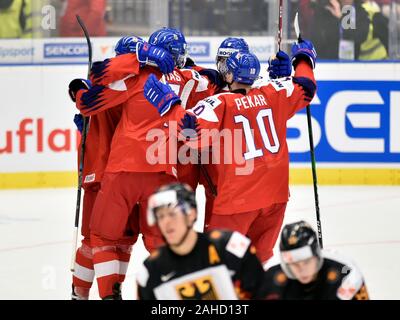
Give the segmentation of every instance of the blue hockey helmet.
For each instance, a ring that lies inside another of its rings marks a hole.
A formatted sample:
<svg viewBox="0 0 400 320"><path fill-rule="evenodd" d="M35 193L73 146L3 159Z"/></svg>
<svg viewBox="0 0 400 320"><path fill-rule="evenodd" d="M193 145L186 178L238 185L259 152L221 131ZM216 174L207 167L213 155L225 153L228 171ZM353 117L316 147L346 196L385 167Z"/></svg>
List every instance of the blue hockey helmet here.
<svg viewBox="0 0 400 320"><path fill-rule="evenodd" d="M122 54L131 53L136 53L136 47L139 42L142 43L145 41L142 38L134 36L125 36L120 39L117 43L115 47L115 52L117 56Z"/></svg>
<svg viewBox="0 0 400 320"><path fill-rule="evenodd" d="M176 67L181 68L185 66L187 55L187 44L183 33L176 29L164 27L152 33L149 39L149 43L158 47L160 47L168 51L172 56L175 62Z"/></svg>
<svg viewBox="0 0 400 320"><path fill-rule="evenodd" d="M249 51L249 47L246 41L242 38L228 37L221 43L218 49L216 58L218 63L218 58L223 57L223 58L227 58L233 54L231 53L237 52L248 53Z"/></svg>
<svg viewBox="0 0 400 320"><path fill-rule="evenodd" d="M259 78L260 68L260 63L256 55L252 53L248 53L234 52L226 61L226 68L221 69L220 71L224 77L228 73L233 73L233 81L237 82L251 85Z"/></svg>
<svg viewBox="0 0 400 320"><path fill-rule="evenodd" d="M247 43L243 38L229 37L222 41L217 51L216 60L217 69L221 72L220 68L221 69L222 69L226 67L225 65L226 59L230 57L233 53L237 52L248 53L249 51L249 47Z"/></svg>

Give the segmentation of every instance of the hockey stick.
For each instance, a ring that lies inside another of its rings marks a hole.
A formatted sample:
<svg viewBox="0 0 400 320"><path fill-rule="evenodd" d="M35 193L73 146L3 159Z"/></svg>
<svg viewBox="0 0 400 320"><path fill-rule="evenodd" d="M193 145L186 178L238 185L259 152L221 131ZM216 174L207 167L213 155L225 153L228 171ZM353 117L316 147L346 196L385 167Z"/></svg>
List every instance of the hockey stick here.
<svg viewBox="0 0 400 320"><path fill-rule="evenodd" d="M282 36L283 32L282 33L283 27L283 0L279 0L279 14L278 31L278 51L282 50L281 49Z"/></svg>
<svg viewBox="0 0 400 320"><path fill-rule="evenodd" d="M307 120L309 136L310 151L312 168L313 185L314 193L315 204L317 224L318 238L319 243L321 250L323 247L322 232L320 216L319 202L317 182L317 178L316 165L314 147L312 126L310 105L307 105L306 109L307 113ZM294 22L294 26L298 42L302 41L299 24L298 19L298 12L296 14Z"/></svg>
<svg viewBox="0 0 400 320"><path fill-rule="evenodd" d="M78 174L78 184L76 206L74 229L72 249L72 253L70 269L73 273L74 271L78 237L79 221L81 201L82 186L83 174L83 168L85 151L88 123L89 125L89 117L84 117L81 141L81 155L79 163ZM92 67L92 46L90 41L90 37L86 27L83 21L78 14L76 16L77 20L84 33L87 42L88 48L88 57L89 55L88 68L87 79L89 79L91 67Z"/></svg>

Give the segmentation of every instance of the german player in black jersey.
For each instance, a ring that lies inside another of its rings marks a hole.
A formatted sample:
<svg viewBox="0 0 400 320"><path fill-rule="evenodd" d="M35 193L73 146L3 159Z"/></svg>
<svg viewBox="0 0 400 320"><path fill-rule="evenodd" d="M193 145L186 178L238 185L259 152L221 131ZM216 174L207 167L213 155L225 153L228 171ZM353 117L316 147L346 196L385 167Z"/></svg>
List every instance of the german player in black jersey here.
<svg viewBox="0 0 400 320"><path fill-rule="evenodd" d="M161 188L149 198L148 211L148 223L152 225L157 224L164 238L166 245L153 252L145 261L137 277L139 299L180 300L192 299L201 300L242 299L256 299L264 297L261 291L264 274L262 266L255 254L255 249L251 244L249 239L237 232L231 232L220 230L215 230L205 234L196 232L193 227L197 217L197 207L194 193L188 185L174 183Z"/></svg>
<svg viewBox="0 0 400 320"><path fill-rule="evenodd" d="M280 244L280 263L272 266L266 271L266 279L264 283L267 292L266 299L299 300L369 300L368 294L363 277L360 271L353 262L335 253L324 250L320 250L317 239L317 235L310 225L303 221L299 221L285 226L282 230Z"/></svg>

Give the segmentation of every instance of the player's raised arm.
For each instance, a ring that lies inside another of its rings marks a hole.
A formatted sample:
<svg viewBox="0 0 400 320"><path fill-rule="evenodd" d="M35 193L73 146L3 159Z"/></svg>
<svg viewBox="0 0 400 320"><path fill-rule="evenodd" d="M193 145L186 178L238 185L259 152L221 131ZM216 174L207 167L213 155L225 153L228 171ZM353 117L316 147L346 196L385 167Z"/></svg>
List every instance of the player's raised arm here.
<svg viewBox="0 0 400 320"><path fill-rule="evenodd" d="M295 43L292 47L292 62L295 72L293 79L296 89L301 89L303 94L302 98L303 102L298 103L304 107L309 104L313 98L316 92L316 83L313 71L315 67L316 59L317 54L313 45L310 41L303 40L298 43Z"/></svg>
<svg viewBox="0 0 400 320"><path fill-rule="evenodd" d="M291 118L296 112L310 104L316 92L317 88L313 70L316 62L316 53L313 44L309 41L303 39L300 43L295 43L292 47L292 56L291 63L295 71L294 76L290 77L289 67L290 59L288 55L282 51L278 52L275 59L270 60L268 69L271 80L268 84L260 89L266 91L272 90L278 93L275 97L278 99L275 101L287 111L287 117ZM272 96L270 92L270 97Z"/></svg>
<svg viewBox="0 0 400 320"><path fill-rule="evenodd" d="M171 54L162 48L149 44L139 37L133 36L125 36L118 41L115 48L116 57L95 63L94 64L91 71L91 79L94 85L101 85L106 86L120 80L139 73L141 68L147 65L157 66L163 74L167 74L173 71L174 67L174 62Z"/></svg>
<svg viewBox="0 0 400 320"><path fill-rule="evenodd" d="M147 65L157 66L162 73L169 73L173 71L174 67L174 61L170 53L163 49L149 44L139 37L131 36L120 38L115 48L116 57L100 61L94 63L91 70L90 77L91 82L83 79L74 79L69 86L69 92L71 97L83 115L88 116L96 114L125 102L130 96L128 92L129 87L135 83L134 77L140 73L140 69Z"/></svg>
<svg viewBox="0 0 400 320"><path fill-rule="evenodd" d="M99 113L111 108L116 107L127 101L135 92L128 89L133 86L134 86L135 80L134 78L130 78L125 80L121 80L115 87L111 88L107 86L96 85L88 90L80 90L77 94L77 107L84 116L91 116Z"/></svg>

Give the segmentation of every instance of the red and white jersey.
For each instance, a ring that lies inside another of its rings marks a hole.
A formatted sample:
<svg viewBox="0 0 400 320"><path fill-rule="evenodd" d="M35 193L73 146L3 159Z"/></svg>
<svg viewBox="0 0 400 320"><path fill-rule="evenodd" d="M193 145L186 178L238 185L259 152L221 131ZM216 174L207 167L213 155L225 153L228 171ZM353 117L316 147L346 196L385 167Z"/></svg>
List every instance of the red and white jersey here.
<svg viewBox="0 0 400 320"><path fill-rule="evenodd" d="M289 158L286 137L287 128L286 123L297 111L307 106L310 102L312 97L294 79L307 79L314 87L315 82L312 69L307 63L303 62L297 66L295 77L273 81L264 86L251 88L248 93L223 93L205 99L186 112L177 106L168 117L180 121L186 113L197 116L199 128L198 133L195 139L191 139L186 143L195 148L203 148L212 145L214 158L217 154L221 157L217 165L218 179L218 195L215 200L213 213L220 214L230 214L250 211L267 207L274 203L283 203L288 201L289 193L288 183L289 167Z"/></svg>
<svg viewBox="0 0 400 320"><path fill-rule="evenodd" d="M184 78L184 85L182 88L182 81L172 76L168 76L168 83L174 91L175 93L179 95L182 101L181 105L184 109L188 109L196 105L199 101L217 93L220 89L208 81L206 77L201 76L198 71L202 70L204 68L197 66L195 66L189 69L181 69L180 71ZM198 164L199 160L194 154L191 161L191 162L184 164L180 163L178 158L177 173L179 182L188 184L195 190L198 183L203 184L205 188L209 188L204 175L200 173L200 170ZM211 164L206 163L203 164L213 183L216 183L216 175L212 175L214 171ZM181 143L177 145L179 149L182 145Z"/></svg>
<svg viewBox="0 0 400 320"><path fill-rule="evenodd" d="M178 178L181 177L180 181L187 183L194 189L195 189L198 183L204 186L206 190L211 196L212 191L210 186L206 179L204 174L201 173L199 167L196 165L192 165L188 164L179 166L178 173ZM216 167L212 161L212 152L211 148L208 150L201 150L201 159L202 165L210 178L211 182L216 186L218 176ZM212 85L210 92L213 91L215 92L211 94L215 94L223 92L230 92L227 86L221 90L221 88ZM194 98L191 105L186 103L185 109L189 109L189 108L194 106L199 101L194 101ZM190 68L199 72L205 68L196 65ZM196 95L196 100L200 97ZM197 158L196 161L200 161Z"/></svg>
<svg viewBox="0 0 400 320"><path fill-rule="evenodd" d="M141 68L135 54L124 54L105 61L103 68L97 68L96 73L93 77L97 82L89 91L78 95L76 99L84 98L78 106L82 114L87 116L96 115L111 108L122 105L122 115L113 137L110 154L105 172L164 172L173 173L173 165L177 159L170 159L168 149L169 132L165 120L161 118L157 110L144 97L144 85L150 74L154 74L161 80L162 74L158 68L147 66ZM195 105L196 102L214 93L216 89L210 84L206 78L201 76L194 70L183 70L175 69L172 73L165 77L169 84L182 98L183 104ZM85 100L85 95L92 97L89 101Z"/></svg>

